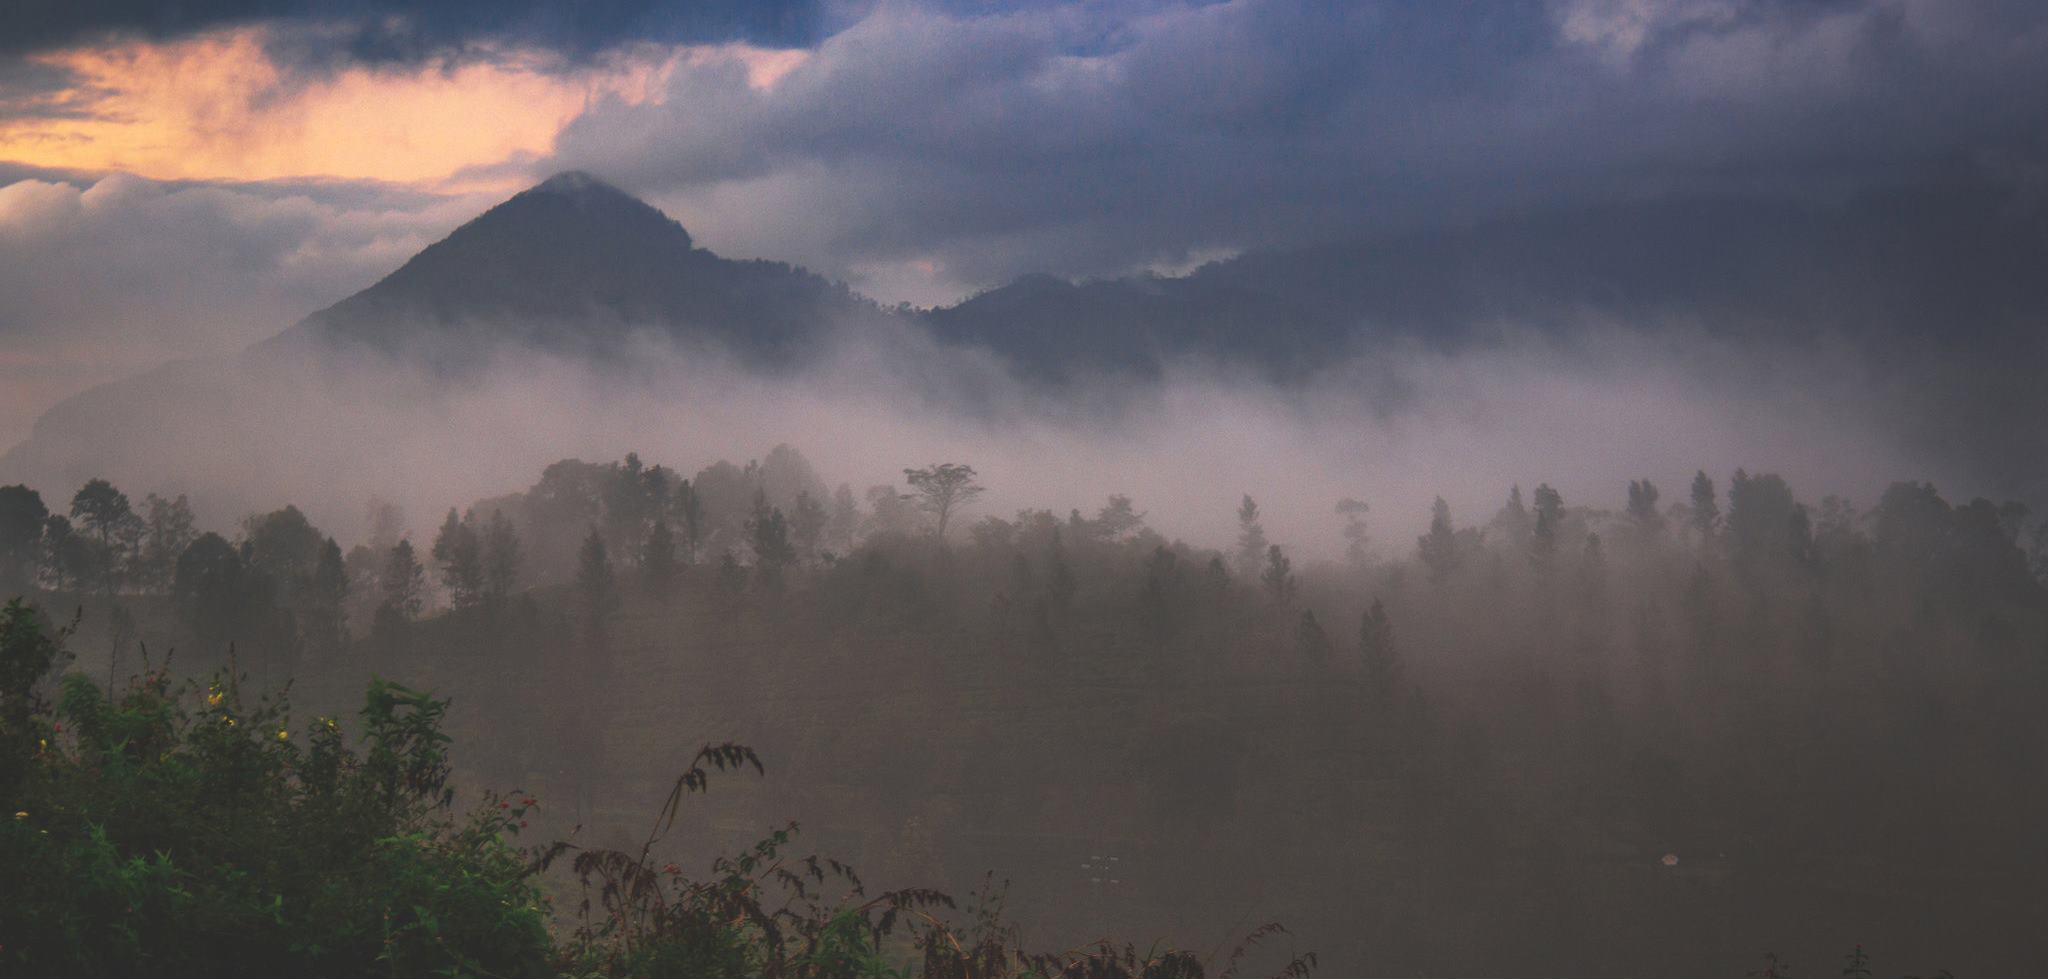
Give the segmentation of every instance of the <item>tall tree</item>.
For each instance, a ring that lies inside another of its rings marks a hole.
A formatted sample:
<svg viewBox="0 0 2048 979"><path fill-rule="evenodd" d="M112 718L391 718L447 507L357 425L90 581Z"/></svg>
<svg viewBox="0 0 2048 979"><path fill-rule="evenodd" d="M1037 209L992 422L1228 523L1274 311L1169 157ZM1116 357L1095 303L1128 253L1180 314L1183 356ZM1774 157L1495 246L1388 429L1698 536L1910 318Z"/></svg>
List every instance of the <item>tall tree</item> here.
<svg viewBox="0 0 2048 979"><path fill-rule="evenodd" d="M1052 528L1048 545L1047 564L1047 598L1051 609L1063 612L1071 608L1077 589L1077 584L1067 560L1060 528L1055 524Z"/></svg>
<svg viewBox="0 0 2048 979"><path fill-rule="evenodd" d="M91 540L76 531L68 518L60 514L51 514L45 520L41 539L42 545L40 557L42 573L50 582L54 590L63 591L67 583L76 585L91 577L94 570L94 552Z"/></svg>
<svg viewBox="0 0 2048 979"><path fill-rule="evenodd" d="M1428 569L1432 581L1443 582L1455 569L1459 559L1456 536L1448 503L1441 497L1436 497L1432 505L1432 516L1428 532L1417 539L1419 557Z"/></svg>
<svg viewBox="0 0 2048 979"><path fill-rule="evenodd" d="M1237 542L1236 561L1239 573L1248 577L1258 574L1263 563L1267 559L1268 542L1260 520L1260 510L1253 498L1245 494L1237 511L1237 517L1240 530Z"/></svg>
<svg viewBox="0 0 2048 979"><path fill-rule="evenodd" d="M1302 658L1313 665L1320 666L1328 662L1332 651L1332 644L1325 629L1320 625L1312 609L1304 609L1297 622L1295 633L1297 649Z"/></svg>
<svg viewBox="0 0 2048 979"><path fill-rule="evenodd" d="M628 553L619 556L629 562L636 562L638 556L632 553L632 543L643 539L649 522L654 515L657 503L652 492L655 484L664 482L659 476L650 482L650 470L645 467L637 453L628 453L623 462L614 467L604 497L604 532L608 540L619 541Z"/></svg>
<svg viewBox="0 0 2048 979"><path fill-rule="evenodd" d="M297 507L288 505L282 509L249 517L244 522L244 542L249 562L259 570L271 576L288 588L294 583L310 579L319 563L326 538Z"/></svg>
<svg viewBox="0 0 2048 979"><path fill-rule="evenodd" d="M934 536L943 543L951 515L974 500L985 491L975 480L977 475L971 465L940 463L920 469L904 469L906 480L914 492L919 507L935 518Z"/></svg>
<svg viewBox="0 0 2048 979"><path fill-rule="evenodd" d="M492 515L481 537L481 554L484 603L494 606L501 605L517 588L522 555L519 539L510 521L501 510L493 510Z"/></svg>
<svg viewBox="0 0 2048 979"><path fill-rule="evenodd" d="M187 625L204 644L224 643L232 637L243 597L247 589L244 566L239 552L218 534L208 533L200 536L181 554L175 568L173 593L175 604Z"/></svg>
<svg viewBox="0 0 2048 979"><path fill-rule="evenodd" d="M697 563L703 541L704 523L703 505L695 486L690 480L685 479L678 484L672 496L672 508L681 531L679 545L682 562L687 565L693 565Z"/></svg>
<svg viewBox="0 0 2048 979"><path fill-rule="evenodd" d="M747 572L730 549L720 554L716 577L719 590L724 597L730 600L736 599L744 592L747 580Z"/></svg>
<svg viewBox="0 0 2048 979"><path fill-rule="evenodd" d="M447 589L451 606L457 610L467 610L480 604L486 592L482 548L473 527L462 520L455 509L451 507L435 539L431 553L440 570L443 586Z"/></svg>
<svg viewBox="0 0 2048 979"><path fill-rule="evenodd" d="M834 491L830 514L825 535L827 546L842 555L850 551L859 528L860 514L857 502L850 485L842 482Z"/></svg>
<svg viewBox="0 0 2048 979"><path fill-rule="evenodd" d="M326 652L337 650L347 642L346 605L348 594L348 580L341 549L331 536L323 543L314 569L308 580L300 589L295 604L298 610L297 618L308 646L314 650Z"/></svg>
<svg viewBox="0 0 2048 979"><path fill-rule="evenodd" d="M1165 546L1156 547L1145 563L1145 580L1140 596L1141 616L1147 630L1156 642L1162 644L1171 638L1175 622L1174 598L1178 590L1180 577L1178 556Z"/></svg>
<svg viewBox="0 0 2048 979"><path fill-rule="evenodd" d="M1219 603L1226 599L1230 593L1231 579L1230 573L1220 554L1212 556L1203 574L1202 585L1204 597L1212 603Z"/></svg>
<svg viewBox="0 0 2048 979"><path fill-rule="evenodd" d="M1563 504L1561 494L1545 482L1537 487L1533 495L1535 522L1532 537L1532 553L1540 560L1547 561L1556 553L1558 538L1563 517Z"/></svg>
<svg viewBox="0 0 2048 979"><path fill-rule="evenodd" d="M1729 483L1728 508L1725 518L1725 535L1733 547L1737 559L1749 565L1786 561L1803 562L1810 552L1812 541L1810 518L1804 505L1797 502L1784 480L1776 474L1762 473L1753 475L1739 468Z"/></svg>
<svg viewBox="0 0 2048 979"><path fill-rule="evenodd" d="M906 535L916 531L919 522L917 509L911 505L912 496L900 493L893 485L877 485L869 488L865 495L870 511L864 527L864 535L871 538L884 535Z"/></svg>
<svg viewBox="0 0 2048 979"><path fill-rule="evenodd" d="M663 594L676 577L677 569L674 537L666 520L656 519L643 544L640 563L644 582L650 591Z"/></svg>
<svg viewBox="0 0 2048 979"><path fill-rule="evenodd" d="M1639 481L1633 480L1629 483L1627 512L1640 534L1646 537L1655 537L1662 531L1664 519L1657 507L1660 496L1659 490L1648 478Z"/></svg>
<svg viewBox="0 0 2048 979"><path fill-rule="evenodd" d="M764 492L757 495L753 513L745 525L749 541L753 552L758 584L771 589L781 586L783 570L796 560L796 551L790 539L788 522L781 510L768 504Z"/></svg>
<svg viewBox="0 0 2048 979"><path fill-rule="evenodd" d="M575 587L581 603L587 627L593 637L602 637L606 620L619 605L615 576L604 537L597 528L593 528L579 549Z"/></svg>
<svg viewBox="0 0 2048 979"><path fill-rule="evenodd" d="M1135 510L1131 497L1121 494L1113 494L1099 511L1093 522L1096 534L1103 540L1109 542L1118 542L1135 535L1144 528L1144 514Z"/></svg>
<svg viewBox="0 0 2048 979"><path fill-rule="evenodd" d="M1298 584L1291 570L1291 560L1287 558L1279 545L1269 545L1266 567L1260 578L1274 604L1285 606L1292 604Z"/></svg>
<svg viewBox="0 0 2048 979"><path fill-rule="evenodd" d="M117 539L136 518L128 497L105 480L96 478L87 482L73 497L70 514L80 530L89 535L94 545L93 570L99 577L104 590L111 598L119 568L121 552L116 544Z"/></svg>
<svg viewBox="0 0 2048 979"><path fill-rule="evenodd" d="M1698 470L1691 486L1691 502L1690 525L1699 542L1703 545L1713 540L1720 524L1720 510L1717 502L1714 481L1702 470Z"/></svg>
<svg viewBox="0 0 2048 979"><path fill-rule="evenodd" d="M1381 600L1376 596L1369 610L1363 614L1359 634L1359 651L1367 689L1376 701L1383 702L1393 693L1399 681L1401 670L1400 658L1394 643L1393 629L1389 617Z"/></svg>
<svg viewBox="0 0 2048 979"><path fill-rule="evenodd" d="M1518 484L1513 484L1506 502L1491 521L1489 527L1499 541L1503 542L1512 551L1526 551L1531 547L1533 532L1533 519L1524 503L1522 492Z"/></svg>
<svg viewBox="0 0 2048 979"><path fill-rule="evenodd" d="M1345 520L1343 535L1346 541L1346 558L1353 566L1364 566L1368 559L1367 549L1369 541L1366 519L1370 507L1364 502L1347 496L1336 503L1336 513Z"/></svg>
<svg viewBox="0 0 2048 979"><path fill-rule="evenodd" d="M176 560L198 535L194 513L186 496L180 495L170 501L153 493L146 496L143 509L145 526L140 564L140 578L150 587L167 588L174 573Z"/></svg>
<svg viewBox="0 0 2048 979"><path fill-rule="evenodd" d="M383 606L396 612L402 622L412 622L424 611L425 591L425 572L409 539L400 539L391 549L381 580L383 595Z"/></svg>
<svg viewBox="0 0 2048 979"><path fill-rule="evenodd" d="M49 513L39 493L23 484L0 487L0 589L10 593L27 588L32 583L39 560L44 529Z"/></svg>
<svg viewBox="0 0 2048 979"><path fill-rule="evenodd" d="M808 490L798 490L789 520L791 538L799 560L809 561L817 558L828 516L825 506L810 494Z"/></svg>
<svg viewBox="0 0 2048 979"><path fill-rule="evenodd" d="M216 533L200 534L179 558L173 575L173 604L202 646L215 651L233 643L242 653L241 663L288 663L295 654L297 629L291 614L279 605L277 584L271 575L254 566L247 558L247 548L238 549Z"/></svg>
<svg viewBox="0 0 2048 979"><path fill-rule="evenodd" d="M365 508L369 530L365 543L374 552L387 555L397 544L405 532L405 514L401 507L387 500L374 496L367 501Z"/></svg>

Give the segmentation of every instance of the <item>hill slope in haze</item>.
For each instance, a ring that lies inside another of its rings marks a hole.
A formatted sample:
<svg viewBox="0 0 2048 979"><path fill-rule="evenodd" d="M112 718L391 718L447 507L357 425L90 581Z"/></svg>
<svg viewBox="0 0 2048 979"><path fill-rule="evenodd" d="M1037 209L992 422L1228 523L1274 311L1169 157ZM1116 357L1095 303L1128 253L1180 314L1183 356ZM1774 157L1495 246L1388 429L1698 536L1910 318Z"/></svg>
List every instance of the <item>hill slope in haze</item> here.
<svg viewBox="0 0 2048 979"><path fill-rule="evenodd" d="M83 393L49 410L28 441L0 458L0 479L60 488L125 471L160 481L187 472L194 492L229 476L330 480L366 463L338 447L396 430L444 424L445 406L421 402L389 418L354 417L353 405L399 403L380 383L398 367L408 395L432 395L451 378L474 377L506 354L537 352L615 386L625 372L658 360L704 365L712 385L744 389L776 376L813 388L818 366L848 336L893 338L868 353L867 389L951 412L1000 404L1057 409L1140 396L1181 361L1220 363L1292 393L1338 366L1377 362L1402 349L1458 354L1529 334L1597 355L1601 327L1648 338L1688 337L1801 370L1869 375L1870 422L1926 458L1923 473L1964 473L1975 491L2048 502L2048 446L2029 419L2048 416L2048 397L2035 381L2048 358L2048 279L2032 273L2048 255L2048 210L1976 176L1947 177L1826 206L1751 198L1676 198L1509 218L1477 226L1245 254L1178 277L1140 276L1081 282L1032 275L945 308L915 314L883 308L823 276L779 262L720 258L660 211L584 173L556 176L483 213L373 285L228 360L177 364ZM1750 397L1740 366L1708 380L1729 405ZM991 386L977 371L1009 372L1020 396L976 402ZM523 371L499 417L543 398ZM568 454L620 451L611 445L555 445L520 465ZM1381 414L1403 408L1397 386L1361 395ZM445 448L429 448L407 462L447 465ZM707 378L656 379L663 396Z"/></svg>
<svg viewBox="0 0 2048 979"><path fill-rule="evenodd" d="M433 336L445 340L432 351L443 359L480 340L509 340L568 355L602 357L616 350L623 332L643 330L722 343L753 365L785 364L800 356L803 344L836 321L859 321L880 315L873 304L825 278L781 262L727 260L696 246L685 228L653 207L583 172L557 175L491 209L424 250L375 285L312 315L270 343L274 346L317 340L336 345L355 344L402 356L408 345Z"/></svg>

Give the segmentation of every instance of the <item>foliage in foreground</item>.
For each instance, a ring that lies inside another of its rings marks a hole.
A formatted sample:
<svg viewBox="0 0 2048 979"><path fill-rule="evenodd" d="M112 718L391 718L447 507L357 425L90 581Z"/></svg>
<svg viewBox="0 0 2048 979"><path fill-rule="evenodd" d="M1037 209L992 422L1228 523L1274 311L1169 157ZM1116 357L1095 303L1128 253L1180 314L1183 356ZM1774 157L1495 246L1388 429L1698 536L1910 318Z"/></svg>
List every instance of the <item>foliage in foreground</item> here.
<svg viewBox="0 0 2048 979"><path fill-rule="evenodd" d="M36 611L15 601L0 611L0 938L0 974L60 976L524 976L846 979L1200 979L1210 964L1192 953L1108 943L1052 955L1023 952L991 888L970 905L968 925L949 924L955 901L936 890L904 889L870 896L852 870L833 861L787 854L796 827L784 827L742 854L719 858L701 881L650 856L690 794L705 789L711 771L761 766L750 748L707 746L681 777L638 852L516 844L533 798L489 795L464 814L454 810L441 700L381 679L370 684L353 743L335 719L323 717L294 730L283 698L246 702L233 674L177 686L159 664L112 696L78 673L52 680L65 661L64 630L49 630ZM573 928L558 936L541 876L565 854L586 894ZM1283 931L1269 925L1253 933L1222 968L1234 975L1246 950ZM1281 976L1306 977L1315 959L1307 953L1285 961Z"/></svg>

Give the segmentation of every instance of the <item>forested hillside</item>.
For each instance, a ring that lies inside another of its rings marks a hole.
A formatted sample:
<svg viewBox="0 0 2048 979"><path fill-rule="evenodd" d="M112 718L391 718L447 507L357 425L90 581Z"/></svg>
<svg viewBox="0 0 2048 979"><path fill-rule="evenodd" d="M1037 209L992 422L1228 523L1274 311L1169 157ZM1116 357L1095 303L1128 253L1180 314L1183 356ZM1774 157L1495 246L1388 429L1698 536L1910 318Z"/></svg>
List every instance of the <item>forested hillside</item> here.
<svg viewBox="0 0 2048 979"><path fill-rule="evenodd" d="M1143 502L1113 495L1096 511L987 513L970 467L914 467L902 486L835 487L786 445L753 462L682 474L642 460L551 465L528 489L420 516L378 507L370 537L345 549L289 505L228 528L194 527L186 503L90 483L67 504L15 486L0 491L8 583L56 622L84 609L71 644L86 691L165 667L178 676L235 670L243 691L290 689L294 718L347 715L374 674L447 696L453 786L536 798L526 837L631 849L699 743L733 741L757 750L770 772L686 805L663 846L693 857L799 818L805 847L850 861L867 880L970 893L987 873L1009 882L1010 910L1034 948L1069 947L1113 932L1205 948L1278 918L1336 974L1742 975L1771 950L1810 974L1861 941L1898 968L2017 975L2044 952L2036 933L2048 798L2037 776L2048 748L2048 599L2041 524L2017 504L1948 501L1930 484L1896 482L1867 510L1833 497L1805 502L1773 474L1699 475L1688 488L1629 483L1610 500L1566 500L1547 484L1509 488L1497 513L1455 514L1440 501L1420 539L1381 539L1369 501L1333 501L1328 541L1269 540L1249 486L1234 542L1170 541L1149 528Z"/></svg>

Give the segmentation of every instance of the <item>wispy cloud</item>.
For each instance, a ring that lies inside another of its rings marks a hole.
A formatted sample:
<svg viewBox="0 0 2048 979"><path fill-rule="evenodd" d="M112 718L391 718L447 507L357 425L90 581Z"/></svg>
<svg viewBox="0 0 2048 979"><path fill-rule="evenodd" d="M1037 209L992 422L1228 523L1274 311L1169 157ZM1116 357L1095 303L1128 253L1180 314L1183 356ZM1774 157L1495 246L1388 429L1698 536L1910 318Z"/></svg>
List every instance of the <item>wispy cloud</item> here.
<svg viewBox="0 0 2048 979"><path fill-rule="evenodd" d="M268 28L247 26L167 42L127 41L38 53L29 60L62 83L15 96L19 110L0 118L0 161L54 169L124 172L157 179L253 181L308 178L383 181L443 187L459 174L472 190L480 183L473 175L510 160L529 160L548 155L561 128L600 99L635 106L665 94L668 77L679 69L734 64L748 84L768 87L802 61L802 53L728 44L706 46L629 45L594 59L574 62L545 49L497 48L414 62L370 63L315 69L282 58ZM509 190L519 181L507 175L490 189Z"/></svg>

